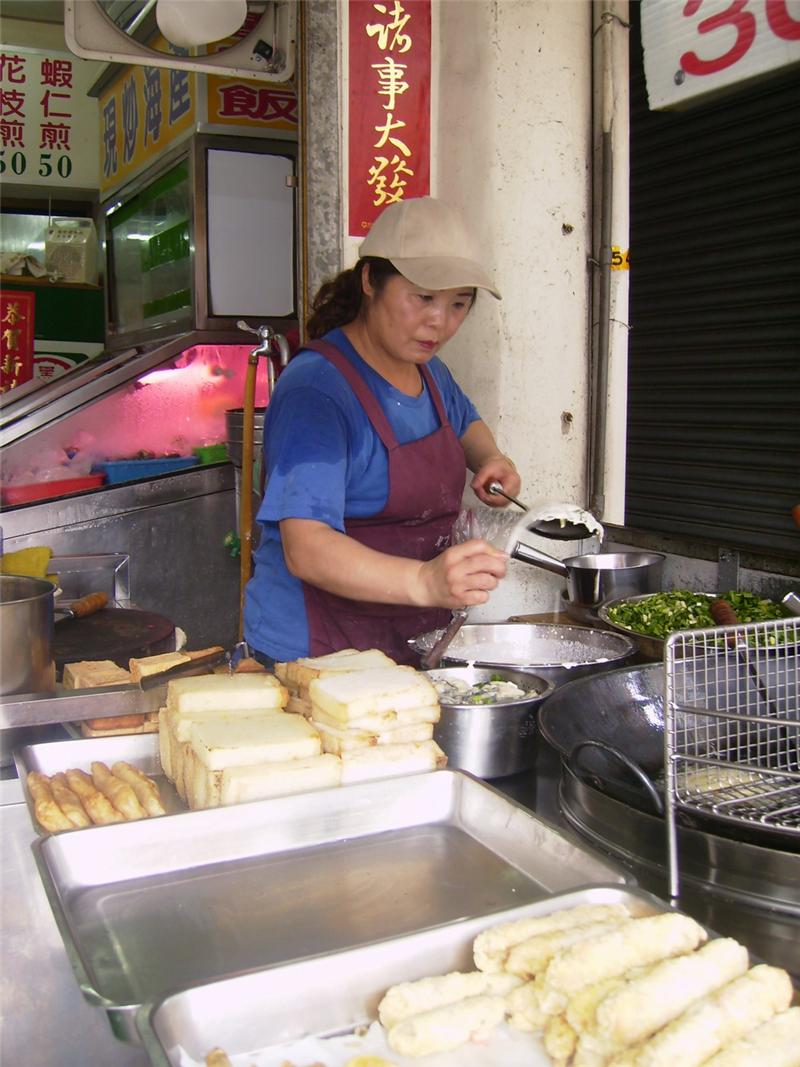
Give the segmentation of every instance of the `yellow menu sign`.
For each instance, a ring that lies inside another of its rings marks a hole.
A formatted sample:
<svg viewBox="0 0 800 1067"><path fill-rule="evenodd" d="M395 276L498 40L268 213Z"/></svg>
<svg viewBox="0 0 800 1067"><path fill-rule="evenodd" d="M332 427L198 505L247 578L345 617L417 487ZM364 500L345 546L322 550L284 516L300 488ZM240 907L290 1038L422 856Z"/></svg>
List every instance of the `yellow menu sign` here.
<svg viewBox="0 0 800 1067"><path fill-rule="evenodd" d="M187 71L143 66L132 66L125 69L101 96L99 103L100 135L100 190L101 198L123 184L127 179L150 163L168 147L193 129L197 120L197 76Z"/></svg>

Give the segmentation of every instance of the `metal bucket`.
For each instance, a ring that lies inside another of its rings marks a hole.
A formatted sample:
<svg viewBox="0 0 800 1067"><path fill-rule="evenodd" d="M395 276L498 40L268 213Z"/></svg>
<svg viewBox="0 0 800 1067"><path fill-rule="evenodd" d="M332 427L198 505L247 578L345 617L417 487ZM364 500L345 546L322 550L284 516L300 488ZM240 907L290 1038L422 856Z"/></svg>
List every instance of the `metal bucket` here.
<svg viewBox="0 0 800 1067"><path fill-rule="evenodd" d="M24 576L0 575L0 697L14 694L51 692L55 691L55 665L52 652L54 617L54 599L55 587L51 582ZM0 731L0 767L11 766L12 752L17 745L34 741L40 728L18 727Z"/></svg>
<svg viewBox="0 0 800 1067"><path fill-rule="evenodd" d="M51 582L26 576L0 575L0 695L54 691L55 685L55 673L52 649L54 617L54 597L55 587Z"/></svg>
<svg viewBox="0 0 800 1067"><path fill-rule="evenodd" d="M227 448L230 461L238 468L242 467L244 419L244 409L227 409L225 413L226 423ZM256 407L254 411L254 454L259 455L263 444L263 427L266 407Z"/></svg>

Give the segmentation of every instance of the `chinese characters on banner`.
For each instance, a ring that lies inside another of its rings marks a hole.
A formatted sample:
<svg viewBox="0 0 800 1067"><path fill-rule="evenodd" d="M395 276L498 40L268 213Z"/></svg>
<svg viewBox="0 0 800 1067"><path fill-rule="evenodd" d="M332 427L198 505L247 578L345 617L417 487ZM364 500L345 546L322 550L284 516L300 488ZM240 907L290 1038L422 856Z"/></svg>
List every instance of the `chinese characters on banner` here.
<svg viewBox="0 0 800 1067"><path fill-rule="evenodd" d="M153 161L170 145L193 130L196 119L197 76L187 71L141 66L129 66L100 97L100 187L101 197L119 187L131 176Z"/></svg>
<svg viewBox="0 0 800 1067"><path fill-rule="evenodd" d="M405 198L428 195L430 186L430 127L431 17L430 0L349 0L349 153L349 236L364 237L383 208Z"/></svg>
<svg viewBox="0 0 800 1067"><path fill-rule="evenodd" d="M4 393L10 389L31 379L33 375L35 292L26 291L2 290L0 294L0 393Z"/></svg>
<svg viewBox="0 0 800 1067"><path fill-rule="evenodd" d="M3 183L86 187L97 188L96 101L86 95L93 76L91 65L70 55L4 47L0 51L0 179Z"/></svg>

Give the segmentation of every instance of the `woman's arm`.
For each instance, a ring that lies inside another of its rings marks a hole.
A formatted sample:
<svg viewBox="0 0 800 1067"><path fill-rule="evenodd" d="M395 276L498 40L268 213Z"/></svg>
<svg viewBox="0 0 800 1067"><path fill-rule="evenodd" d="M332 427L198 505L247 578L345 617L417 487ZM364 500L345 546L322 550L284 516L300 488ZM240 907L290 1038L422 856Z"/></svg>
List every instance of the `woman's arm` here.
<svg viewBox="0 0 800 1067"><path fill-rule="evenodd" d="M482 540L472 540L450 548L430 561L424 562L377 552L323 523L305 519L284 519L279 525L287 567L293 576L329 592L355 600L426 607L434 606L451 608L484 603L506 572L507 556Z"/></svg>
<svg viewBox="0 0 800 1067"><path fill-rule="evenodd" d="M488 485L493 481L499 482L506 493L512 496L518 496L521 486L521 479L511 459L500 451L489 427L481 419L471 423L460 439L468 467L475 475L471 482L471 487L482 502L490 506L499 507L507 506L508 502L503 498L488 492Z"/></svg>

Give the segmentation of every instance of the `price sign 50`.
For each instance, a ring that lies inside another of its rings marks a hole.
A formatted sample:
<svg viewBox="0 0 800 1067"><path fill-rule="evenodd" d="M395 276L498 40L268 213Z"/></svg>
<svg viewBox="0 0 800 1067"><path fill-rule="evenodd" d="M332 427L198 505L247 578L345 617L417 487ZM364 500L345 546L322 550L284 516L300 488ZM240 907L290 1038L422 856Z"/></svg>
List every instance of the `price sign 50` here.
<svg viewBox="0 0 800 1067"><path fill-rule="evenodd" d="M6 149L0 149L0 175L9 174L20 177L29 172L29 166L34 168L39 177L67 180L72 172L72 159L68 153L39 152L38 159L29 158L25 151L17 149L10 152Z"/></svg>

